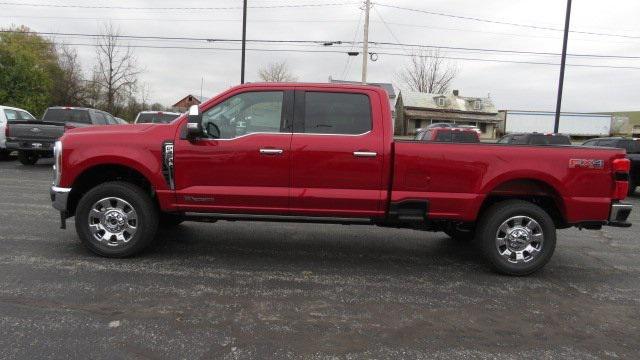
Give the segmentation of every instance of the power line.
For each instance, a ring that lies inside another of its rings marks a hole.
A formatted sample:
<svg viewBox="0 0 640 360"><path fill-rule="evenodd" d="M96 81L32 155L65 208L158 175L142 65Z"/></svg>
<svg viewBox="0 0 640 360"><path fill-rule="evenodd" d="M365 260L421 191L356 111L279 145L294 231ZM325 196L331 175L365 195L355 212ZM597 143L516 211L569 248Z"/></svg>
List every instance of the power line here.
<svg viewBox="0 0 640 360"><path fill-rule="evenodd" d="M525 61L478 58L464 57L440 56L444 59L470 61L487 62L520 64L541 65L558 66L558 63L545 62ZM204 47L172 46L135 45L127 45L123 44L114 46L119 47L141 48L156 49L169 49L192 50L240 51L240 48ZM295 49L277 49L255 48L247 48L246 51L265 52L279 52L302 53L327 53L348 55L349 51L329 50ZM640 67L628 66L601 65L585 64L566 64L566 66L590 68L624 69L631 70L640 70ZM56 43L60 45L97 47L98 44L78 43ZM380 52L375 53L382 55L408 57L413 56L402 53Z"/></svg>
<svg viewBox="0 0 640 360"><path fill-rule="evenodd" d="M0 5L20 6L31 7L42 7L65 8L90 9L106 9L129 10L165 10L196 11L229 10L243 9L242 6L209 7L141 7L119 6L84 5L70 5L54 4L32 3L4 2L0 2ZM332 3L323 3L301 4L271 5L256 5L248 6L248 8L257 9L286 8L309 8L331 6L341 6L358 4L353 2L336 2Z"/></svg>
<svg viewBox="0 0 640 360"><path fill-rule="evenodd" d="M405 47L422 48L479 52L533 55L556 56L560 56L560 53L519 50L514 50L483 48L461 47L416 44L393 42L382 42L370 41L369 44ZM148 36L136 35L111 35L117 38L130 39L155 40L205 41L206 42L240 42L240 39L217 38L187 37ZM347 44L358 45L363 43L359 41L335 40L282 40L260 39L248 39L247 42L260 43L269 43L312 44L318 45L331 44ZM70 36L98 38L104 36L100 34L74 33L22 31L18 30L0 30L0 32L19 33L27 33L39 35L56 36ZM640 59L640 56L614 55L592 54L572 53L566 55L573 57L615 59Z"/></svg>
<svg viewBox="0 0 640 360"><path fill-rule="evenodd" d="M533 25L502 21L482 18L457 15L425 10L386 4L376 2L375 5L395 9L421 13L437 16L480 22L495 24L504 25L541 30L558 31L563 32L563 29L550 27ZM636 39L640 39L640 36L594 32L571 30L571 33L590 35L613 37L618 37Z"/></svg>

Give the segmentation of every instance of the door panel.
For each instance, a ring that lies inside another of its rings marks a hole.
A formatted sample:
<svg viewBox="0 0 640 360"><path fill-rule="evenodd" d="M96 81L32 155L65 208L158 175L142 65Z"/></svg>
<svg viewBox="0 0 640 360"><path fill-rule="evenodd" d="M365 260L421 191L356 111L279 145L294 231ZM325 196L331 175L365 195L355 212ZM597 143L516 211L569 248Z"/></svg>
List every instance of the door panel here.
<svg viewBox="0 0 640 360"><path fill-rule="evenodd" d="M177 204L184 211L222 212L235 213L271 213L282 214L288 212L289 207L291 146L290 113L293 105L291 92L269 90L239 93L231 95L210 108L201 110L203 114L202 125L205 138L194 141L176 140L174 151L174 166Z"/></svg>
<svg viewBox="0 0 640 360"><path fill-rule="evenodd" d="M181 205L194 211L249 212L260 213L274 211L281 212L289 208L290 162L290 151L291 133L280 134L253 134L230 140L202 140L191 143L185 140L177 141L175 149L175 174L177 201ZM264 149L283 151L281 153L265 154Z"/></svg>
<svg viewBox="0 0 640 360"><path fill-rule="evenodd" d="M296 116L291 148L292 154L292 168L291 211L296 214L322 216L377 216L383 212L381 202L384 192L382 188L383 156L383 141L382 130L371 121L380 116L378 106L371 106L371 101L367 99L369 125L357 124L359 115L353 112L362 104L350 106L353 99L345 100L345 104L341 104L340 93L335 93L337 97L309 96L309 93L296 92ZM344 134L350 132L361 132L361 134ZM300 117L304 118L304 123L299 122ZM314 107L313 101L317 102Z"/></svg>

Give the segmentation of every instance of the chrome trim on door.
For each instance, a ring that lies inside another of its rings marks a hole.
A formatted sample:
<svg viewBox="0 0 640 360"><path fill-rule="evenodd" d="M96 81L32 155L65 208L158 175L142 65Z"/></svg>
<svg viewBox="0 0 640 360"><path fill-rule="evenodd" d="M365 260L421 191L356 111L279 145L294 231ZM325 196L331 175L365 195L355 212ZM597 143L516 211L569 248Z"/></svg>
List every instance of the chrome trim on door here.
<svg viewBox="0 0 640 360"><path fill-rule="evenodd" d="M356 157L376 157L377 155L377 153L376 152L362 151L356 151L352 154Z"/></svg>
<svg viewBox="0 0 640 360"><path fill-rule="evenodd" d="M265 148L259 150L260 154L269 155L275 155L282 154L284 150L280 149L271 149Z"/></svg>

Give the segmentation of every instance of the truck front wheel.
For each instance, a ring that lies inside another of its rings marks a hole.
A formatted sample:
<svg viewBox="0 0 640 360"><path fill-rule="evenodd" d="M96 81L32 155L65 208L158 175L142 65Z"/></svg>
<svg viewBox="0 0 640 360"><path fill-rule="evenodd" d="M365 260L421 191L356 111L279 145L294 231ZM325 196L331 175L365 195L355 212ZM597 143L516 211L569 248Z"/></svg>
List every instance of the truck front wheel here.
<svg viewBox="0 0 640 360"><path fill-rule="evenodd" d="M18 158L20 162L24 165L28 165L29 166L33 165L39 160L39 156L37 153L30 151L19 151L18 154Z"/></svg>
<svg viewBox="0 0 640 360"><path fill-rule="evenodd" d="M131 256L145 249L154 239L158 225L158 212L149 195L141 188L130 183L117 181L100 184L89 191L80 199L76 210L75 223L77 234L85 245L93 252L101 256L119 258Z"/></svg>
<svg viewBox="0 0 640 360"><path fill-rule="evenodd" d="M493 205L485 212L480 221L477 231L477 238L481 245L483 253L495 270L503 274L520 276L530 274L542 268L552 257L556 243L556 229L553 221L546 211L534 204L520 200L507 200Z"/></svg>

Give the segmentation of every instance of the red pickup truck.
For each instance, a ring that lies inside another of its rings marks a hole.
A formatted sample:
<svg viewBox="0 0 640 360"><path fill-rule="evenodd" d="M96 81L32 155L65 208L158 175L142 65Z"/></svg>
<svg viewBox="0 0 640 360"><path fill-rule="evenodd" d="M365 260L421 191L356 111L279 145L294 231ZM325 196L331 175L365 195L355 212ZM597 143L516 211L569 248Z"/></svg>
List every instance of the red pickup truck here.
<svg viewBox="0 0 640 360"><path fill-rule="evenodd" d="M443 231L454 238L476 240L489 262L499 272L521 276L538 270L551 258L556 242L556 229L574 226L586 229L600 229L603 225L630 226L627 220L632 206L622 202L627 193L629 164L622 149L605 148L451 143L395 140L387 93L378 87L354 85L285 83L277 84L251 84L235 87L198 106L168 124L143 124L76 129L66 132L55 146L54 185L51 190L52 205L61 212L62 229L67 218L75 215L75 226L80 239L97 255L122 258L139 252L151 243L158 229L185 221L248 220L363 224L431 231Z"/></svg>

